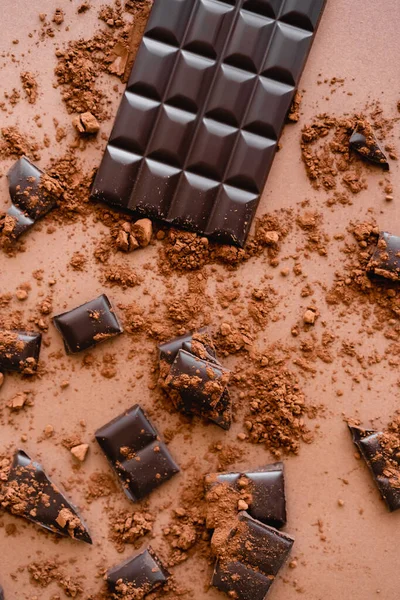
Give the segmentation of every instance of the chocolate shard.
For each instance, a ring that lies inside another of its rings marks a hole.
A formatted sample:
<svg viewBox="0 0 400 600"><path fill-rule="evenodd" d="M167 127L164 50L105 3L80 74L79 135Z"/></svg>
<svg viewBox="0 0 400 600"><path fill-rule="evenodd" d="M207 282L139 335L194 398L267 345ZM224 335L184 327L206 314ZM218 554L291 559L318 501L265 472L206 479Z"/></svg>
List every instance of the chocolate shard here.
<svg viewBox="0 0 400 600"><path fill-rule="evenodd" d="M125 494L134 502L143 498L174 475L179 472L179 468L173 459L165 443L161 441L158 433L138 404L114 419L109 423L98 430L95 434L96 439L114 470L120 478Z"/></svg>
<svg viewBox="0 0 400 600"><path fill-rule="evenodd" d="M239 514L237 523L231 531L226 543L221 549L213 574L211 584L219 590L238 600L264 600L277 574L289 555L294 542L293 538L252 518L247 513L243 512Z"/></svg>
<svg viewBox="0 0 400 600"><path fill-rule="evenodd" d="M54 208L61 193L61 189L55 180L47 176L26 157L24 155L16 162L8 172L9 190L12 205L6 213L14 222L11 233L9 232L10 237L17 238L34 225L36 221L41 218Z"/></svg>
<svg viewBox="0 0 400 600"><path fill-rule="evenodd" d="M159 357L160 361L164 361L170 365L174 362L179 350L183 349L203 359L218 363L216 356L216 352L211 335L207 327L204 327L195 332L189 332L160 345L159 346Z"/></svg>
<svg viewBox="0 0 400 600"><path fill-rule="evenodd" d="M218 473L207 475L205 479L205 483L206 491L212 490L215 486L227 484L236 490L242 492L248 506L247 511L251 517L277 529L283 527L286 523L286 506L283 463L277 462L256 470L243 473Z"/></svg>
<svg viewBox="0 0 400 600"><path fill-rule="evenodd" d="M389 164L386 156L380 146L370 126L366 129L355 129L350 138L349 143L350 148L358 154L365 161L381 167L385 171L389 170Z"/></svg>
<svg viewBox="0 0 400 600"><path fill-rule="evenodd" d="M153 590L165 584L170 576L170 574L165 568L154 552L149 548L139 554L125 561L121 564L107 571L106 579L109 589L116 597L127 598L143 598Z"/></svg>
<svg viewBox="0 0 400 600"><path fill-rule="evenodd" d="M400 281L400 237L391 234L386 232L381 232L379 236L378 242L366 270L371 274L380 277L393 281L398 282Z"/></svg>
<svg viewBox="0 0 400 600"><path fill-rule="evenodd" d="M400 508L400 459L397 454L387 452L382 444L382 439L383 433L372 429L366 429L349 424L348 426L355 444L371 472L374 480L384 501L390 511L394 511Z"/></svg>
<svg viewBox="0 0 400 600"><path fill-rule="evenodd" d="M119 334L123 333L123 329L117 317L107 296L103 294L97 298L69 311L56 316L52 319L56 328L61 334L63 338L65 349L68 354L76 353L94 346Z"/></svg>
<svg viewBox="0 0 400 600"><path fill-rule="evenodd" d="M51 532L62 536L71 538L91 544L92 540L86 527L74 508L57 487L48 477L39 463L33 461L24 451L18 450L15 454L6 482L0 490L0 506L15 515L23 517Z"/></svg>
<svg viewBox="0 0 400 600"><path fill-rule="evenodd" d="M263 189L277 149L279 139L317 29L326 0L184 0L164 0L155 2L125 91L107 147L92 188L92 198L150 218L155 218L229 244L244 246Z"/></svg>
<svg viewBox="0 0 400 600"><path fill-rule="evenodd" d="M41 345L41 341L42 337L40 333L32 332L9 330L0 330L0 372L14 371L29 375L34 373L37 369Z"/></svg>

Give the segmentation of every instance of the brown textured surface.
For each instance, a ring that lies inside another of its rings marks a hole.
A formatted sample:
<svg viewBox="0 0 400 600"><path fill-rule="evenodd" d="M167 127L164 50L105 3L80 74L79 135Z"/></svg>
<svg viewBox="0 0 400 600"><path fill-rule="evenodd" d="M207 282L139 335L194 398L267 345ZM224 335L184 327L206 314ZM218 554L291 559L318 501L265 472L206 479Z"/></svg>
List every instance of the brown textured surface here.
<svg viewBox="0 0 400 600"><path fill-rule="evenodd" d="M300 129L324 111L341 117L362 111L367 103L379 100L388 118L398 117L398 22L400 10L397 0L377 4L374 0L330 0L300 86L304 90L299 123L287 126L257 214L290 209L293 213L278 213L280 245L259 253L233 271L216 264L191 273L174 273L164 280L165 263L159 262L160 241L127 255L113 254L104 268L93 256L106 257L107 247L98 244L109 228L89 216L67 224L52 216L25 236L26 251L13 258L0 254L1 292L14 295L9 305L1 297L0 318L35 319L38 327L46 327L47 317L107 292L119 309L128 333L85 354L66 358L60 338L50 324L42 352L42 376L30 381L7 375L0 391L0 456L9 448L20 445L68 490L68 497L78 505L94 539L93 548L65 540L57 541L16 517L0 514L0 578L7 600L49 599L55 594L78 589L85 600L101 588L100 572L135 552L129 545L122 556L110 539L109 512L136 510L123 496L93 439L93 431L139 400L166 438L183 471L152 495L141 511L155 515L153 547L162 554L168 536L177 542L182 521L189 530L180 544L185 547L189 534L201 529L201 515L171 516L184 487L201 474L227 468L246 470L275 460L262 446L247 443L243 423L247 399L246 375L263 362L274 366L270 349L260 361L251 360L245 348L262 349L278 341L287 368L295 373L308 406L323 404L326 410L305 426L318 427L313 444L300 443L298 455L285 457L288 521L285 531L296 537L292 555L294 569L285 566L271 590L270 600L333 600L353 594L354 598L398 600L397 531L400 513L388 514L364 464L354 459L354 449L342 416L358 417L363 423L385 427L399 403L396 313L378 305L387 298L363 294L357 278L339 277L338 304L326 303L326 296L345 260L353 259L358 246L346 229L349 220L375 220L381 228L400 234L399 164L391 159L390 183L380 171L361 165L368 187L346 200L331 201L333 194L311 186L300 158ZM50 158L59 158L77 134L61 99L62 89L54 88L55 48L81 36L90 37L98 27L97 13L103 2L92 0L90 9L77 14L79 2L63 3L64 20L61 26L51 20L59 4L52 0L15 0L11 11L3 0L0 68L5 110L0 112L1 126L16 127L24 136L18 141L36 153L35 142L41 144L39 167L47 168ZM195 420L192 426L173 413L154 387L155 342L184 331L190 324L204 325L208 317L215 332L225 366L235 368L236 358L225 354L241 348L240 368L244 378L233 392L237 419L229 433ZM203 558L209 543L203 540L188 551L189 559L172 568L176 581L191 588L195 600L224 598L215 590L205 590L212 571ZM100 132L94 140L81 141L76 153L88 169L98 165L112 121L105 116L114 114L124 87L116 77L101 75L110 104L102 104ZM77 436L79 443L90 443L90 452L81 466L62 444L62 439ZM132 274L111 289L103 283L114 263L123 264ZM38 97L32 105L25 96L20 77L30 71L37 82ZM6 405L16 394L26 391L34 393L34 403L12 413ZM14 157L0 148L0 173L4 176ZM6 177L0 177L1 209L9 206ZM303 324L303 314L311 307L318 313L314 326ZM395 123L389 141L399 148L399 123ZM28 281L32 287L23 301L14 296ZM163 540L162 527L177 524ZM202 241L196 242L200 261L203 254ZM34 577L48 585L40 588L31 581ZM49 15L40 22L39 12ZM349 243L347 255L340 250ZM55 36L44 33L52 27ZM277 238L269 235L269 245Z"/></svg>

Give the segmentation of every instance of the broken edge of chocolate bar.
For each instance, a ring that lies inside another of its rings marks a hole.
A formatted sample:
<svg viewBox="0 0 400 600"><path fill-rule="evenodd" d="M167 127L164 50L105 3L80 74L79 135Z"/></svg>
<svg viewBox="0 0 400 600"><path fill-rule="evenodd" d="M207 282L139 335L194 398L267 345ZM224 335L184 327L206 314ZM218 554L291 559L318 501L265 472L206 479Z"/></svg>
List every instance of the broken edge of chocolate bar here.
<svg viewBox="0 0 400 600"><path fill-rule="evenodd" d="M0 489L0 506L12 514L23 517L53 533L88 543L92 543L90 535L84 523L74 508L57 487L48 477L39 463L35 462L22 450L18 450L15 454L10 469L7 480Z"/></svg>
<svg viewBox="0 0 400 600"><path fill-rule="evenodd" d="M390 167L387 158L379 144L371 128L370 131L366 132L356 128L352 134L349 141L349 145L352 150L356 152L358 156L368 163L381 167L384 171L388 171Z"/></svg>
<svg viewBox="0 0 400 600"><path fill-rule="evenodd" d="M95 299L66 312L53 317L53 322L56 328L61 334L63 338L65 349L68 354L76 353L90 348L104 341L123 333L123 328L119 321L107 296L104 293Z"/></svg>
<svg viewBox="0 0 400 600"><path fill-rule="evenodd" d="M400 459L386 453L380 442L380 437L384 433L371 429L365 429L351 424L347 424L351 433L353 441L367 465L372 474L374 480L384 501L391 512L400 508Z"/></svg>
<svg viewBox="0 0 400 600"><path fill-rule="evenodd" d="M0 372L18 372L27 375L33 375L37 369L40 352L42 337L40 333L14 330L0 330Z"/></svg>
<svg viewBox="0 0 400 600"><path fill-rule="evenodd" d="M143 598L153 590L165 584L170 576L170 574L165 568L157 556L150 547L142 552L107 571L106 578L109 589L111 592L122 597L128 596L130 591L132 598Z"/></svg>
<svg viewBox="0 0 400 600"><path fill-rule="evenodd" d="M396 282L400 282L400 237L391 234L386 232L381 232L375 249L368 264L367 268L368 274L380 277Z"/></svg>
<svg viewBox="0 0 400 600"><path fill-rule="evenodd" d="M179 467L173 459L165 443L161 441L158 432L151 423L142 409L138 404L129 409L95 432L96 439L113 469L121 480L125 494L134 502L143 498L163 483L179 472Z"/></svg>

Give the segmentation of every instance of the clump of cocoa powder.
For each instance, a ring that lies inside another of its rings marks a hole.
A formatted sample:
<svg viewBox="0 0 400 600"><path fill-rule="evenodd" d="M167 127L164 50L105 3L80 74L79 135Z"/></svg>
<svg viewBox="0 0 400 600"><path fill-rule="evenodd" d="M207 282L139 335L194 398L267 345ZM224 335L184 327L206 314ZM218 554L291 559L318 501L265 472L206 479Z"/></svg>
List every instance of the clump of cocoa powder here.
<svg viewBox="0 0 400 600"><path fill-rule="evenodd" d="M38 85L35 76L30 71L25 71L20 74L21 82L29 103L31 104L35 104L38 96Z"/></svg>
<svg viewBox="0 0 400 600"><path fill-rule="evenodd" d="M38 143L28 136L22 133L15 127L9 126L11 127L5 127L1 129L0 150L0 159L9 158L19 158L25 155L35 160L39 160L40 158Z"/></svg>
<svg viewBox="0 0 400 600"><path fill-rule="evenodd" d="M153 524L155 519L153 515L147 511L130 511L122 510L114 511L110 512L110 519L109 538L115 546L118 552L124 552L126 545L132 545L138 548L143 542L142 538L152 532Z"/></svg>
<svg viewBox="0 0 400 600"><path fill-rule="evenodd" d="M135 270L131 269L128 265L120 263L119 264L115 264L111 267L104 269L103 274L103 279L104 283L113 286L118 286L124 289L134 287L140 284L141 279Z"/></svg>
<svg viewBox="0 0 400 600"><path fill-rule="evenodd" d="M62 565L58 560L46 560L41 562L36 561L29 564L27 568L32 583L42 588L47 588L51 583L56 583L59 588L64 592L66 596L73 598L83 593L83 589L78 578L73 578L65 573L64 567Z"/></svg>

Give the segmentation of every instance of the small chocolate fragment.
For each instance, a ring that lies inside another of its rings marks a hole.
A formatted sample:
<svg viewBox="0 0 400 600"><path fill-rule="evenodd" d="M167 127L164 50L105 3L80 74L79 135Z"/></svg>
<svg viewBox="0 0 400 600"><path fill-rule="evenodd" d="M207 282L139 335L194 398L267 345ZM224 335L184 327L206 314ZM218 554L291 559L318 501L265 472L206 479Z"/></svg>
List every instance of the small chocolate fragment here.
<svg viewBox="0 0 400 600"><path fill-rule="evenodd" d="M294 542L292 537L251 518L247 513L243 512L239 514L237 523L230 533L227 541L220 550L212 579L212 585L237 600L264 600L278 572L286 560Z"/></svg>
<svg viewBox="0 0 400 600"><path fill-rule="evenodd" d="M370 126L366 129L356 128L350 137L349 144L350 148L354 151L364 160L372 164L379 166L385 171L389 170L389 164L386 156L382 150Z"/></svg>
<svg viewBox="0 0 400 600"><path fill-rule="evenodd" d="M165 584L170 574L163 566L161 562L152 550L148 548L136 556L125 561L121 564L109 570L106 576L108 587L115 597L143 598L154 589Z"/></svg>
<svg viewBox="0 0 400 600"><path fill-rule="evenodd" d="M284 482L284 470L283 463L278 462L250 472L244 473L219 473L207 475L205 479L206 490L210 490L215 486L221 484L227 484L237 490L243 490L249 499L247 511L251 517L278 529L284 526L286 522L286 504Z"/></svg>
<svg viewBox="0 0 400 600"><path fill-rule="evenodd" d="M386 232L381 232L379 236L378 242L367 268L369 274L388 279L396 282L400 281L400 237L391 234Z"/></svg>
<svg viewBox="0 0 400 600"><path fill-rule="evenodd" d="M360 452L372 474L381 495L390 511L394 511L400 508L400 458L397 454L387 452L381 442L385 433L370 429L366 429L348 424L354 443Z"/></svg>
<svg viewBox="0 0 400 600"><path fill-rule="evenodd" d="M70 537L91 544L92 541L86 527L74 508L51 480L47 476L39 463L33 462L24 451L18 450L15 454L6 482L0 491L0 506L15 515L23 517L39 525L49 531L65 537Z"/></svg>
<svg viewBox="0 0 400 600"><path fill-rule="evenodd" d="M94 346L103 341L122 333L123 329L114 312L111 304L107 296L103 294L97 298L69 311L56 316L52 319L56 328L62 335L67 354L76 353Z"/></svg>
<svg viewBox="0 0 400 600"><path fill-rule="evenodd" d="M42 337L40 333L8 330L2 330L0 333L0 371L5 372L10 371L14 371L26 374L33 374L37 369L41 345L41 341Z"/></svg>
<svg viewBox="0 0 400 600"><path fill-rule="evenodd" d="M0 600L4 600L4 594L2 586L0 584Z"/></svg>
<svg viewBox="0 0 400 600"><path fill-rule="evenodd" d="M9 189L12 205L8 210L6 214L13 222L12 227L12 231L7 231L8 236L15 239L32 227L34 223L54 208L62 191L57 182L53 179L47 176L26 157L22 156L12 167L8 173Z"/></svg>
<svg viewBox="0 0 400 600"><path fill-rule="evenodd" d="M98 430L95 434L96 439L113 468L121 480L126 495L134 502L146 496L164 482L168 480L174 475L179 472L179 468L171 456L167 447L160 439L159 435L139 405L135 405L131 409L114 419L109 423Z"/></svg>

